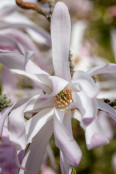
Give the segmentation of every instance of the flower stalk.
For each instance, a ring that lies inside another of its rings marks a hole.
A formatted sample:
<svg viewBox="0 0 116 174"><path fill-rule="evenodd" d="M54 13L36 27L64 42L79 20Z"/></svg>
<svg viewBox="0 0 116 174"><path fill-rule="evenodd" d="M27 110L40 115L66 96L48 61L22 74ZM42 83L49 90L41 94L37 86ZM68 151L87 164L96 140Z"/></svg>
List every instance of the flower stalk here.
<svg viewBox="0 0 116 174"><path fill-rule="evenodd" d="M20 7L24 9L30 9L34 10L40 14L46 17L46 18L49 22L51 20L51 16L50 18L51 14L51 9L49 13L49 14L45 11L35 4L27 2L25 2L21 0L16 0L16 4Z"/></svg>

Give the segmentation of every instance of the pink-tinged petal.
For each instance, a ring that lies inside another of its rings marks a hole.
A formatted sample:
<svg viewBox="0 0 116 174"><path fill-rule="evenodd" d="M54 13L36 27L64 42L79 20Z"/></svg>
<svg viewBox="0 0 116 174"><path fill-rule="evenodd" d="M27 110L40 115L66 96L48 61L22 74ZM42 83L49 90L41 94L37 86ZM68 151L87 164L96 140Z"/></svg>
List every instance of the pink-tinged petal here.
<svg viewBox="0 0 116 174"><path fill-rule="evenodd" d="M64 155L63 154L61 150L60 153L60 162L62 174L68 174L69 173L69 169L70 165L66 160ZM67 113L67 114L64 115L63 123L65 127L70 133L72 135L71 119L72 115L70 109Z"/></svg>
<svg viewBox="0 0 116 174"><path fill-rule="evenodd" d="M6 108L0 112L0 139L1 141L3 129L5 121L6 118L13 107L13 105L10 106Z"/></svg>
<svg viewBox="0 0 116 174"><path fill-rule="evenodd" d="M70 36L70 28L71 30L70 18L68 10L64 3L60 2L58 2L55 6L52 16L51 23L51 29L52 47L52 51L53 63L56 77L57 76L63 78L66 80L70 81L71 79L69 65L68 56L69 58L69 54Z"/></svg>
<svg viewBox="0 0 116 174"><path fill-rule="evenodd" d="M64 156L64 157L69 164L73 166L77 166L79 163L81 159L81 156L82 154L80 149L73 137L72 135L63 124L63 120L65 112L66 111L62 111L55 109L54 124L54 130L55 142L56 144L62 152Z"/></svg>
<svg viewBox="0 0 116 174"><path fill-rule="evenodd" d="M26 112L37 112L42 108L54 106L54 101L53 97L55 96L68 85L69 82L61 78L53 76L50 76L49 78L49 82L51 82L51 88L52 92L50 93L48 94L50 95L40 95L36 96L31 99L30 100L28 105L26 109ZM33 102L34 100L34 104Z"/></svg>
<svg viewBox="0 0 116 174"><path fill-rule="evenodd" d="M16 79L14 75L6 68L3 66L2 67L2 72L1 70L2 77L1 75L2 83L2 93L7 95L9 99L10 97L11 101L14 101L16 98L14 94L11 92L16 89Z"/></svg>
<svg viewBox="0 0 116 174"><path fill-rule="evenodd" d="M51 87L51 83L48 82L50 82L47 77L48 77L47 73L46 75L42 74L44 75L41 74L39 75L28 73L22 70L13 70L11 71L17 74L23 75L23 76L27 77L35 82L44 92L49 93L51 92L51 88L49 87ZM42 78L43 76L43 80Z"/></svg>
<svg viewBox="0 0 116 174"><path fill-rule="evenodd" d="M96 96L98 92L97 86L96 85L92 78L85 72L81 71L76 71L73 76L72 84L73 84L76 89L77 86L77 89L80 88L80 90L84 91L84 92L87 96L91 98L96 97Z"/></svg>
<svg viewBox="0 0 116 174"><path fill-rule="evenodd" d="M27 61L31 55L30 52L25 52L25 56L21 54L14 52L6 50L0 50L0 63L1 63L9 69L18 74L24 75L25 76L33 80L34 80L34 82L38 84L43 90L44 91L48 93L50 91L51 83L49 79L48 81L49 74L44 71L38 67L35 63L30 60L27 63ZM23 49L22 51L24 51Z"/></svg>
<svg viewBox="0 0 116 174"><path fill-rule="evenodd" d="M14 157L14 146L9 140L9 136L8 129L5 127L4 126L3 133L3 137L0 144L0 165L1 173L8 174L17 174L18 172L18 167L16 165Z"/></svg>
<svg viewBox="0 0 116 174"><path fill-rule="evenodd" d="M56 174L56 172L49 167L44 167L43 169L42 167L41 174Z"/></svg>
<svg viewBox="0 0 116 174"><path fill-rule="evenodd" d="M97 113L98 108L97 104L97 100L96 99L92 99L87 96L83 91L81 91L76 94L77 98L77 106L81 114L82 118L82 120L83 124L87 125L91 123L94 119Z"/></svg>
<svg viewBox="0 0 116 174"><path fill-rule="evenodd" d="M105 64L107 65L97 66L91 69L87 72L90 76L93 76L98 74L107 73L116 73L116 64Z"/></svg>
<svg viewBox="0 0 116 174"><path fill-rule="evenodd" d="M50 159L50 163L53 168L57 170L58 168L58 167L55 160L55 156L51 147L49 143L47 147L47 152Z"/></svg>
<svg viewBox="0 0 116 174"><path fill-rule="evenodd" d="M44 165L41 169L41 174L55 174L57 173L53 170L52 169L52 168L45 166Z"/></svg>
<svg viewBox="0 0 116 174"><path fill-rule="evenodd" d="M5 9L3 9L0 13L0 17L1 19L6 16L9 15L14 12L19 10L20 8L17 6L12 6L10 7L9 7Z"/></svg>
<svg viewBox="0 0 116 174"><path fill-rule="evenodd" d="M18 53L6 50L0 50L0 63L1 63L9 69L15 69L24 70L25 61L25 57L22 55Z"/></svg>
<svg viewBox="0 0 116 174"><path fill-rule="evenodd" d="M70 164L68 164L62 152L60 152L60 163L62 174L68 174L69 172L69 170Z"/></svg>
<svg viewBox="0 0 116 174"><path fill-rule="evenodd" d="M54 110L53 107L51 108L47 108L41 111L35 115L33 116L35 117L33 117L26 122L26 129L27 141L27 145L29 142L30 144L33 138L34 137L35 137L37 133L41 130L44 125L47 124L48 121L52 119L54 114Z"/></svg>
<svg viewBox="0 0 116 174"><path fill-rule="evenodd" d="M24 164L25 168L29 168L31 170L27 172L26 171L20 170L19 174L38 174L40 169L41 165L44 155L47 145L51 136L53 132L53 121L52 119L48 121L44 126L37 134L34 138L32 142L27 151L22 164L23 166Z"/></svg>
<svg viewBox="0 0 116 174"><path fill-rule="evenodd" d="M54 106L54 102L52 98L51 100L50 97L48 101L48 96L46 95L41 94L43 95L37 95L33 97L29 100L28 104L25 110L25 112L35 113L40 111L41 110L45 108L49 108Z"/></svg>
<svg viewBox="0 0 116 174"><path fill-rule="evenodd" d="M51 95L54 96L57 94L66 87L69 83L69 82L59 77L54 76L50 76L49 80L50 79L52 83L52 91L53 91Z"/></svg>
<svg viewBox="0 0 116 174"><path fill-rule="evenodd" d="M14 107L10 114L9 113L8 121L9 137L9 138L16 146L16 147L18 150L25 149L26 145L26 132L25 125L24 114L24 110L27 104L28 100L29 99L21 99Z"/></svg>
<svg viewBox="0 0 116 174"><path fill-rule="evenodd" d="M0 26L0 30L8 29L11 28L22 29L26 29L27 30L28 28L28 32L31 34L29 35L33 35L33 33L36 34L36 38L37 36L37 34L44 38L45 42L48 46L51 46L51 39L49 33L44 30L36 25L32 23L28 24L21 22L19 23L12 24L14 23L10 24L3 24Z"/></svg>
<svg viewBox="0 0 116 174"><path fill-rule="evenodd" d="M103 102L99 100L97 100L98 104L98 108L103 111L107 113L109 115L116 121L116 111L110 106L104 102Z"/></svg>
<svg viewBox="0 0 116 174"><path fill-rule="evenodd" d="M86 127L85 126L81 126L84 128L85 132L86 143L87 147L89 150L103 145L106 144L108 144L109 141L108 140L99 124L98 120L97 119L96 117L93 122Z"/></svg>
<svg viewBox="0 0 116 174"><path fill-rule="evenodd" d="M107 117L107 114L105 112L101 111L99 111L98 114L98 120L100 124L100 125L104 131L109 140L111 140L112 139L114 134L113 129Z"/></svg>
<svg viewBox="0 0 116 174"><path fill-rule="evenodd" d="M10 49L8 50L15 51L19 51L20 54L21 52L21 51L19 43L12 38L5 35L1 35L0 33L0 38L1 42L0 45L1 49L6 50L7 50L8 47Z"/></svg>
<svg viewBox="0 0 116 174"><path fill-rule="evenodd" d="M6 37L11 38L15 40L15 45L17 41L19 43L22 45L23 45L24 48L28 50L32 50L34 54L34 58L32 60L34 59L37 63L43 70L48 71L47 65L46 65L42 56L39 50L39 48L37 48L37 47L28 36L29 35L27 35L20 31L14 29L10 29L8 30L0 31L0 34L3 36L1 37L8 36ZM8 45L8 44L9 43L5 44ZM1 42L0 45L2 44Z"/></svg>

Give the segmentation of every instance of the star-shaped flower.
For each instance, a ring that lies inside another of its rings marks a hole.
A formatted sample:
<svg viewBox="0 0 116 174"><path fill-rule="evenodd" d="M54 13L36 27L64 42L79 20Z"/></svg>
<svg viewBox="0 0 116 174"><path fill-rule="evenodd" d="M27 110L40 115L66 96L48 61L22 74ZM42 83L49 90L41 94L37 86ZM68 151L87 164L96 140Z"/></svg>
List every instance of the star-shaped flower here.
<svg viewBox="0 0 116 174"><path fill-rule="evenodd" d="M51 21L52 54L53 58L53 63L55 72L55 76L51 76L47 73L38 67L29 59L31 55L27 54L23 55L9 51L0 51L0 62L5 66L13 71L13 72L24 75L28 77L38 84L43 90L45 94L35 96L29 100L26 108L25 112L37 113L30 120L26 122L26 126L27 144L31 143L27 151L23 161L23 165L27 168L32 169L27 173L32 174L30 173L38 174L45 150L52 133L54 133L55 141L56 145L60 150L60 155L61 169L63 174L67 174L69 170L70 165L77 166L80 162L82 153L78 145L74 139L72 134L71 123L71 118L76 118L81 121L81 126L85 129L86 141L88 149L89 149L108 143L108 141L98 123L96 116L98 109L103 110L107 112L116 120L116 114L114 110L108 105L103 102L96 99L98 93L98 89L92 77L97 74L103 73L107 73L116 72L116 65L112 64L100 66L94 68L87 72L80 71L76 71L73 76L72 81L71 78L68 59L69 54L70 36L70 19L67 7L62 2L58 2L55 6ZM26 172L21 170L20 173L21 174ZM21 129L21 136L24 136Z"/></svg>

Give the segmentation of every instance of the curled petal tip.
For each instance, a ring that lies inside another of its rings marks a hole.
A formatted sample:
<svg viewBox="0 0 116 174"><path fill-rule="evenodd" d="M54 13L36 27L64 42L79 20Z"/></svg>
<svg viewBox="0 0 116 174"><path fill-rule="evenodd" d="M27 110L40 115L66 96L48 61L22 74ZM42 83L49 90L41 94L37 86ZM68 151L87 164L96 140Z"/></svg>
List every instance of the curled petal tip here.
<svg viewBox="0 0 116 174"><path fill-rule="evenodd" d="M85 117L87 118L83 118L83 122L86 127L88 125L93 121L94 117L93 118Z"/></svg>
<svg viewBox="0 0 116 174"><path fill-rule="evenodd" d="M77 166L80 162L81 161L82 153L80 149L80 154L77 155L74 160L72 165L75 167L77 167Z"/></svg>
<svg viewBox="0 0 116 174"><path fill-rule="evenodd" d="M89 148L88 146L88 149L92 149L103 145L108 144L108 140L104 139L106 138L101 135L97 133L96 133L92 136L91 140L91 144Z"/></svg>
<svg viewBox="0 0 116 174"><path fill-rule="evenodd" d="M55 6L56 7L62 9L62 8L66 8L67 6L62 2L57 2Z"/></svg>

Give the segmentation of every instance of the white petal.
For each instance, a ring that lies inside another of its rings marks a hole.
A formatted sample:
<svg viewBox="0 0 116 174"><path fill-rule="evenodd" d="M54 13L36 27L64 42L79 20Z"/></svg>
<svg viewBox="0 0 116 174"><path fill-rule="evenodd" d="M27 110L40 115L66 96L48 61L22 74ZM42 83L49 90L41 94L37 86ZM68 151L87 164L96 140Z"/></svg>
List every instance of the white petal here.
<svg viewBox="0 0 116 174"><path fill-rule="evenodd" d="M74 118L81 122L81 118L82 120L80 112L76 109L75 109L73 110L72 111L73 118Z"/></svg>
<svg viewBox="0 0 116 174"><path fill-rule="evenodd" d="M109 115L116 121L116 111L110 106L104 102L103 102L99 100L97 100L98 104L98 108L103 111L104 111Z"/></svg>
<svg viewBox="0 0 116 174"><path fill-rule="evenodd" d="M106 73L116 73L116 64L105 64L107 65L97 66L89 70L87 73L92 76L99 74Z"/></svg>
<svg viewBox="0 0 116 174"><path fill-rule="evenodd" d="M70 27L71 29L70 23L70 19L68 10L64 3L60 2L58 2L55 6L52 16L51 23L51 29L52 45L52 49L53 63L56 77L57 76L63 78L66 80L70 81L71 79L69 65L68 59L69 57L69 53L70 35Z"/></svg>
<svg viewBox="0 0 116 174"><path fill-rule="evenodd" d="M86 95L85 94L83 91L81 91L77 93L77 106L81 114L82 118L82 122L86 125L90 124L93 120L95 117L97 113L98 108L97 104L97 100L93 98L93 99L90 98Z"/></svg>
<svg viewBox="0 0 116 174"><path fill-rule="evenodd" d="M12 13L14 14L10 15L5 18L4 19L5 22L8 23L12 23L10 24L4 24L0 25L0 30L2 30L11 28L22 29L26 30L29 34L36 42L41 43L41 42L48 45L49 46L51 46L51 39L49 33L45 31L45 30L40 27L36 25L23 15L18 13ZM18 17L18 22L17 20Z"/></svg>
<svg viewBox="0 0 116 174"><path fill-rule="evenodd" d="M109 140L111 140L112 139L114 134L112 126L110 123L110 120L108 120L107 115L105 112L101 111L99 111L98 114L98 120L100 124L100 125L104 131Z"/></svg>
<svg viewBox="0 0 116 174"><path fill-rule="evenodd" d="M9 115L8 120L9 137L10 140L16 145L18 150L25 149L26 145L26 134L25 125L24 114L24 110L27 104L28 100L29 99L21 99L18 103L17 101L17 105L13 106L16 108L13 108L13 109Z"/></svg>
<svg viewBox="0 0 116 174"><path fill-rule="evenodd" d="M98 122L97 118L95 118L93 122L86 127L82 126L84 128L85 132L86 144L88 149L92 149L108 143L109 142L104 133Z"/></svg>
<svg viewBox="0 0 116 174"><path fill-rule="evenodd" d="M25 112L29 112L34 113L38 112L45 108L49 108L54 106L54 102L52 98L51 100L51 96L50 98L49 95L45 95L41 94L43 95L37 95L33 97L29 100L28 104L25 110Z"/></svg>
<svg viewBox="0 0 116 174"><path fill-rule="evenodd" d="M9 15L14 12L19 10L20 8L18 6L14 5L12 6L2 10L1 12L0 10L0 18L2 19L4 17Z"/></svg>
<svg viewBox="0 0 116 174"><path fill-rule="evenodd" d="M69 170L70 164L68 164L62 152L60 150L60 163L62 174L68 174L69 172Z"/></svg>
<svg viewBox="0 0 116 174"><path fill-rule="evenodd" d="M2 81L2 93L8 95L6 96L12 100L10 101L14 101L15 100L15 96L12 91L16 89L16 79L14 75L6 68L3 66L2 67L2 73L1 71L2 77L1 75Z"/></svg>
<svg viewBox="0 0 116 174"><path fill-rule="evenodd" d="M23 161L22 165L26 167L24 168L28 168L31 170L27 172L26 171L20 170L19 174L38 174L40 169L41 165L44 155L47 145L51 136L53 132L53 121L52 119L46 123L42 129L41 129L33 140L28 150L27 151Z"/></svg>
<svg viewBox="0 0 116 174"><path fill-rule="evenodd" d="M33 117L26 122L26 128L27 140L27 144L31 142L33 138L41 129L45 124L47 124L48 121L51 120L54 114L54 112L53 108L49 108L45 109L35 115L33 116L35 117Z"/></svg>
<svg viewBox="0 0 116 174"><path fill-rule="evenodd" d="M97 86L96 85L92 78L85 72L81 71L76 71L73 76L72 84L73 84L76 89L77 86L77 90L79 85L81 91L82 89L88 97L92 98L96 96L98 92Z"/></svg>
<svg viewBox="0 0 116 174"><path fill-rule="evenodd" d="M5 121L6 118L13 107L15 105L12 105L6 108L0 112L0 139L1 141L3 129Z"/></svg>
<svg viewBox="0 0 116 174"><path fill-rule="evenodd" d="M63 120L65 111L56 110L55 108L54 124L54 130L55 142L56 144L62 152L67 162L73 166L77 166L79 163L81 159L81 156L82 154L80 149L69 130L69 132L67 129L63 124ZM68 128L69 124L67 124L67 126Z"/></svg>

